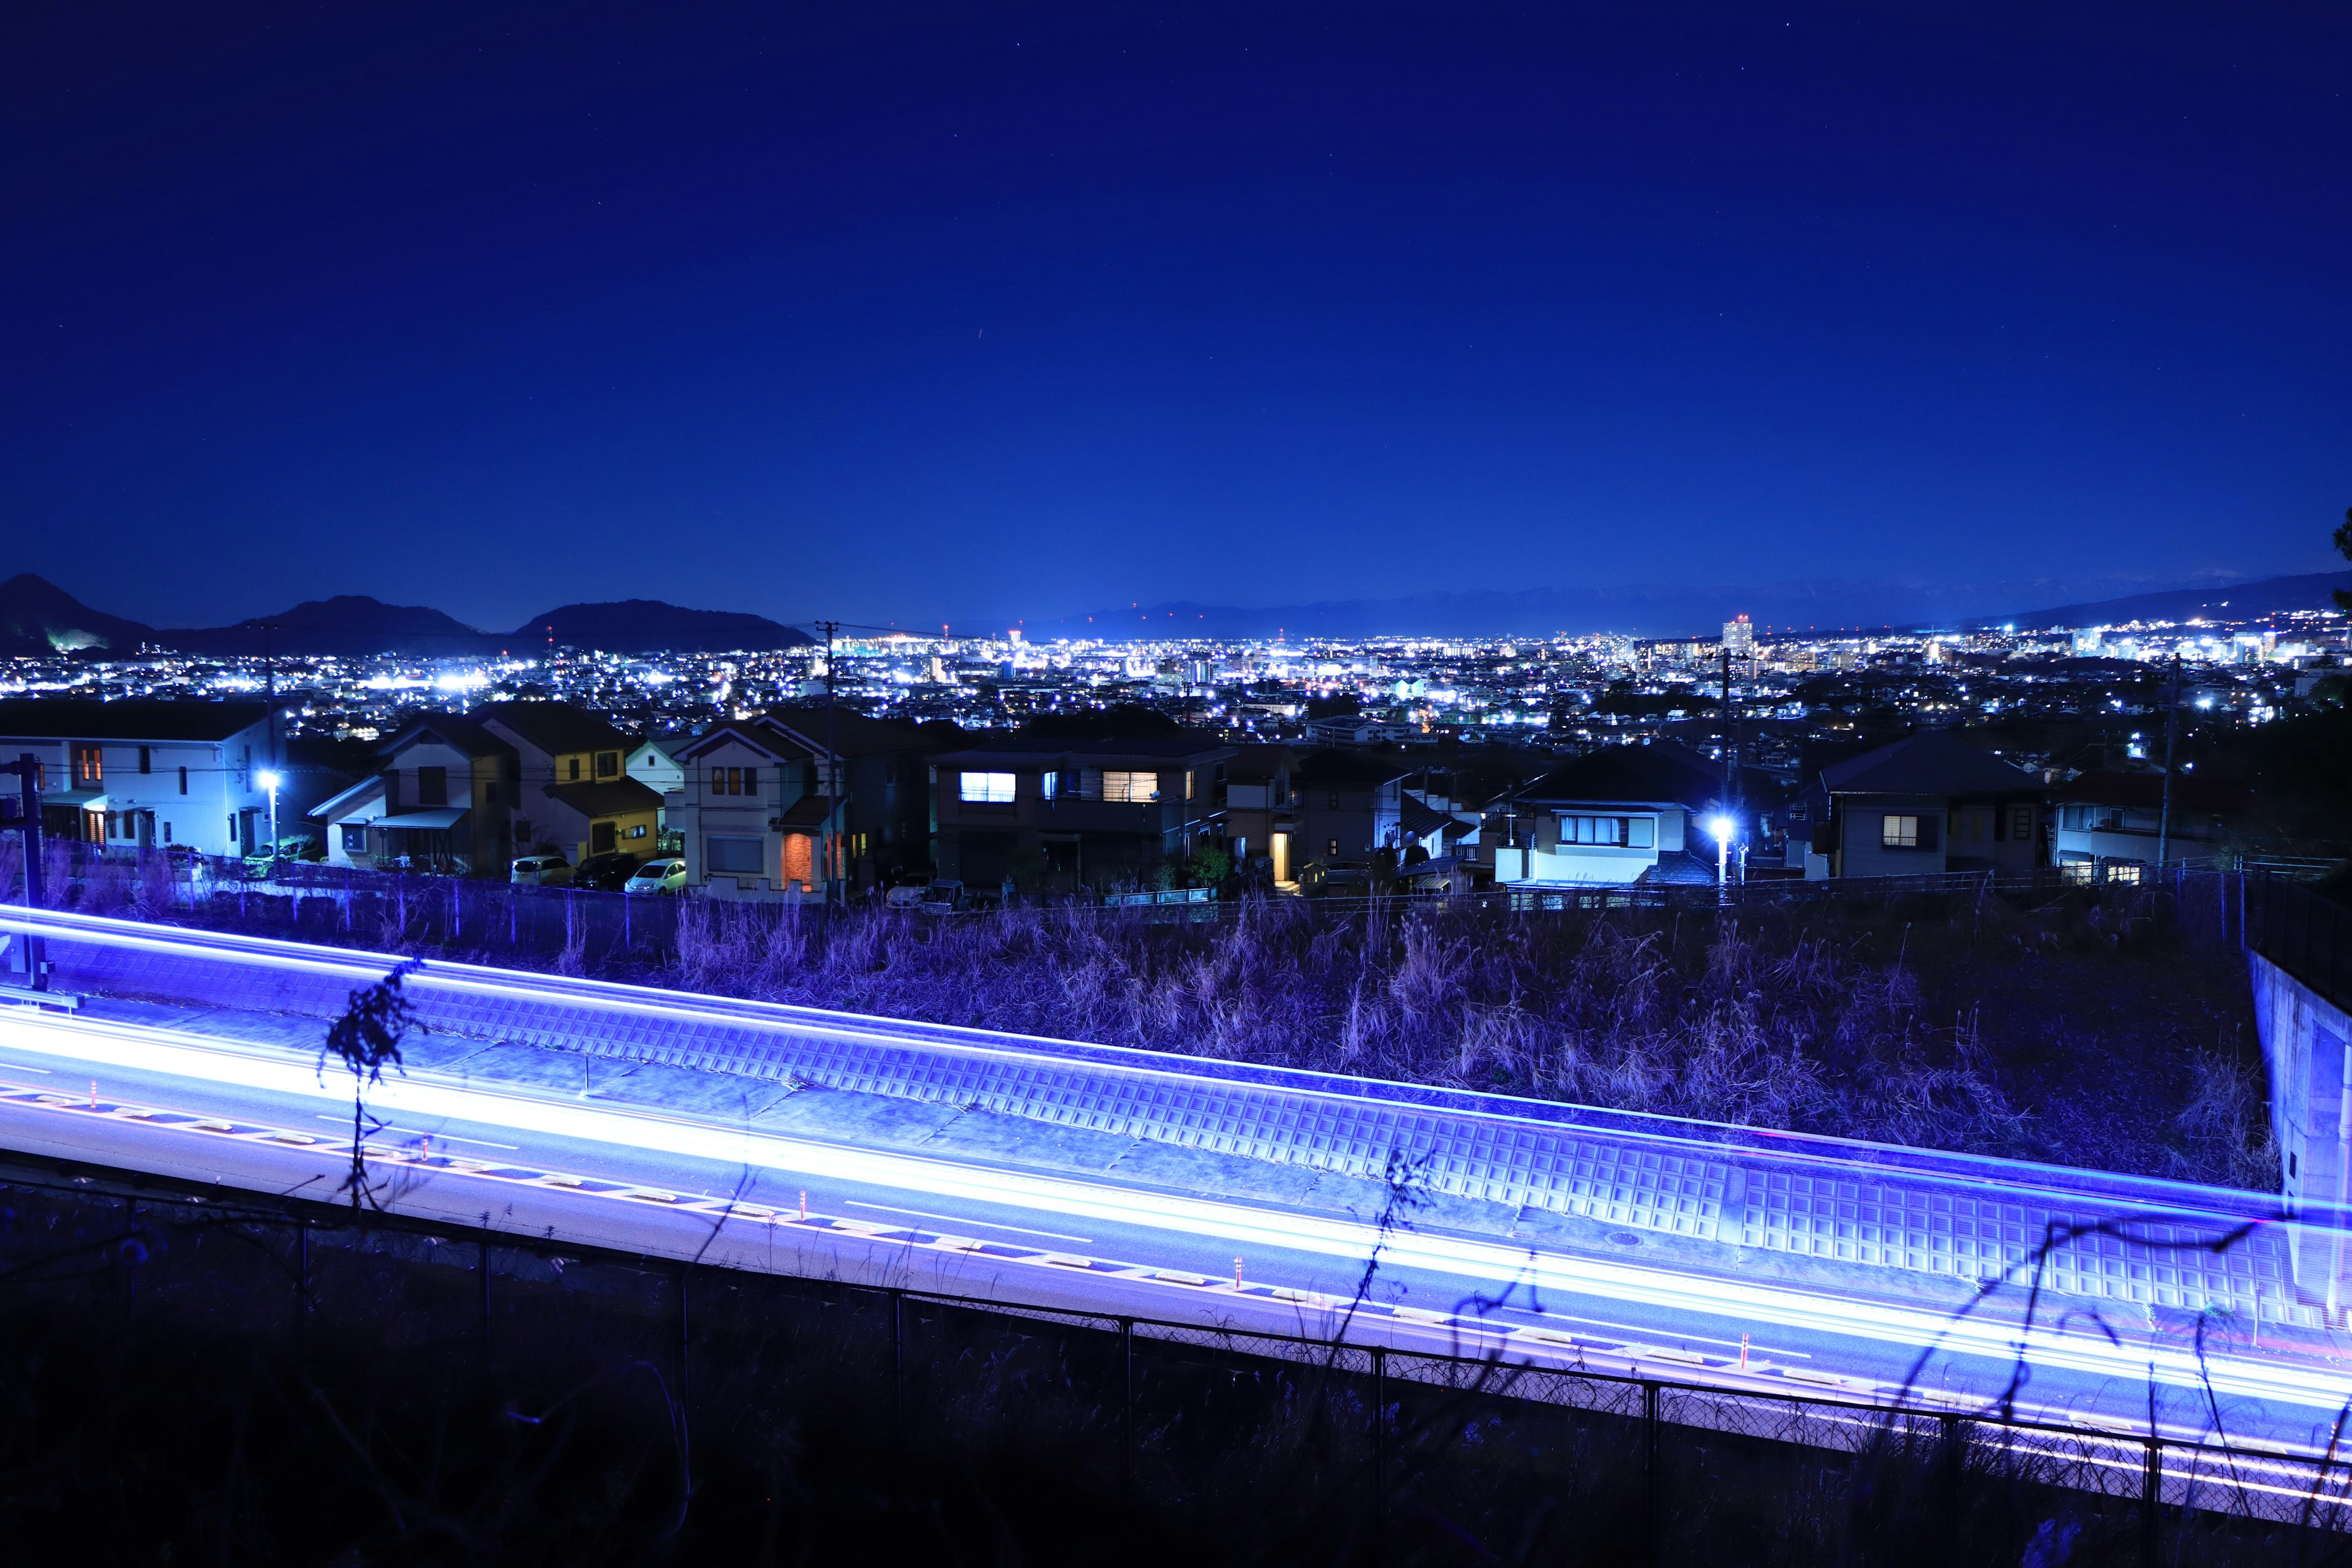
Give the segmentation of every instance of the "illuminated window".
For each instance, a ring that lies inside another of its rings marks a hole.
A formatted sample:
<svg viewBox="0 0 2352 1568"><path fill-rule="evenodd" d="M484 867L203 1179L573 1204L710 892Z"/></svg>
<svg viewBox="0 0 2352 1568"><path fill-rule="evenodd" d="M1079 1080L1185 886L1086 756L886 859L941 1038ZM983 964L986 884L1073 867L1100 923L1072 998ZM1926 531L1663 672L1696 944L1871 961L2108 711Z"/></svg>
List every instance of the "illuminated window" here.
<svg viewBox="0 0 2352 1568"><path fill-rule="evenodd" d="M1559 842L1563 845L1610 847L1649 846L1652 824L1649 818L1635 819L1621 816L1570 815L1559 818Z"/></svg>
<svg viewBox="0 0 2352 1568"><path fill-rule="evenodd" d="M1882 847L1889 848L1917 848L1920 844L1919 835L1920 818L1915 815L1886 814L1882 818Z"/></svg>
<svg viewBox="0 0 2352 1568"><path fill-rule="evenodd" d="M1184 774L1184 798L1189 801L1196 798L1196 773L1189 769Z"/></svg>
<svg viewBox="0 0 2352 1568"><path fill-rule="evenodd" d="M1015 774L1009 773L990 773L964 772L960 774L960 793L961 801L982 804L1010 804L1015 800Z"/></svg>
<svg viewBox="0 0 2352 1568"><path fill-rule="evenodd" d="M1146 803L1159 798L1159 781L1156 773L1139 772L1105 771L1102 776L1102 799L1107 802L1129 803Z"/></svg>
<svg viewBox="0 0 2352 1568"><path fill-rule="evenodd" d="M2111 883L2125 885L2140 885L2143 880L2144 867L2142 863L2134 861L2109 862L2105 868L2107 880Z"/></svg>
<svg viewBox="0 0 2352 1568"><path fill-rule="evenodd" d="M100 746L93 744L75 746L75 763L76 787L87 788L99 787L102 778L102 752Z"/></svg>

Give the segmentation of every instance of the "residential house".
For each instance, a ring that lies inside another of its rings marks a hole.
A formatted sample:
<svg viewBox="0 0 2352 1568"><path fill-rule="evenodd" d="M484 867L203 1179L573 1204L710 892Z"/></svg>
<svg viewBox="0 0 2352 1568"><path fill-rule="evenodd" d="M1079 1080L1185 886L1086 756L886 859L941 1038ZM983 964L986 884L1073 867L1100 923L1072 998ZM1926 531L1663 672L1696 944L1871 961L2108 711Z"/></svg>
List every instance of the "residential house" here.
<svg viewBox="0 0 2352 1568"><path fill-rule="evenodd" d="M1923 731L1822 769L1809 792L1814 850L1827 858L1826 874L1834 877L1913 876L1970 870L2027 871L2042 863L2042 784L2037 777L1945 731Z"/></svg>
<svg viewBox="0 0 2352 1568"><path fill-rule="evenodd" d="M1278 887L1295 880L1294 846L1298 825L1291 776L1293 748L1277 744L1244 744L1221 767L1221 823L1237 867L1261 861Z"/></svg>
<svg viewBox="0 0 2352 1568"><path fill-rule="evenodd" d="M454 715L428 714L413 721L377 749L382 771L313 808L310 815L326 827L329 863L347 866L407 868L461 875L502 876L513 854L515 807L520 795L520 760L513 746L478 723Z"/></svg>
<svg viewBox="0 0 2352 1568"><path fill-rule="evenodd" d="M1053 890L1086 886L1100 889L1141 882L1165 861L1187 858L1202 841L1219 836L1214 792L1215 768L1236 758L1237 749L1201 733L1076 742L1063 737L1013 736L943 753L935 758L938 875L979 889L995 889L1007 876Z"/></svg>
<svg viewBox="0 0 2352 1568"><path fill-rule="evenodd" d="M0 759L13 762L29 752L39 765L43 831L57 837L129 848L184 846L215 855L249 853L268 840L270 710L265 703L121 700L32 699L0 702ZM301 815L292 791L281 782L278 801L281 833Z"/></svg>
<svg viewBox="0 0 2352 1568"><path fill-rule="evenodd" d="M1376 848L1401 849L1402 782L1417 770L1389 754L1320 749L1296 763L1291 773L1297 805L1298 856L1328 869L1335 865L1368 863Z"/></svg>
<svg viewBox="0 0 2352 1568"><path fill-rule="evenodd" d="M665 801L658 821L663 836L671 834L667 814L668 797L684 791L686 771L678 754L695 737L683 731L655 731L634 742L624 761L624 771ZM677 852L674 842L665 852Z"/></svg>
<svg viewBox="0 0 2352 1568"><path fill-rule="evenodd" d="M551 701L508 701L479 705L467 717L513 750L516 759L511 838L519 852L562 853L576 866L590 856L620 852L646 860L656 853L663 802L661 795L624 771L624 759L633 748L629 738L601 718L565 703Z"/></svg>
<svg viewBox="0 0 2352 1568"><path fill-rule="evenodd" d="M839 875L843 804L827 799L820 759L790 733L761 716L721 722L678 748L682 787L668 797L667 828L682 841L689 889L709 897L761 900L793 900L822 894L829 865Z"/></svg>
<svg viewBox="0 0 2352 1568"><path fill-rule="evenodd" d="M2243 786L2186 771L2173 773L2168 821L2165 807L2165 774L2159 771L2129 772L2099 770L2083 773L2053 791L2052 863L2084 881L2138 881L2147 868L2158 863L2160 837L2168 862L2210 858L2241 837L2239 826L2251 802Z"/></svg>
<svg viewBox="0 0 2352 1568"><path fill-rule="evenodd" d="M1720 870L1720 843L1709 827L1716 817L1732 820L1734 846L1753 841L1760 815L1777 801L1778 791L1760 770L1746 769L1736 789L1727 784L1722 763L1676 742L1604 747L1575 759L1513 792L1488 813L1496 880L1500 884L1612 885L1709 882Z"/></svg>
<svg viewBox="0 0 2352 1568"><path fill-rule="evenodd" d="M952 725L876 719L845 709L794 705L770 710L761 717L771 730L793 741L819 763L819 776L809 785L812 795L836 794L842 809L841 876L860 888L927 866L933 860L930 756L964 739ZM837 779L824 764L828 756L838 757Z"/></svg>

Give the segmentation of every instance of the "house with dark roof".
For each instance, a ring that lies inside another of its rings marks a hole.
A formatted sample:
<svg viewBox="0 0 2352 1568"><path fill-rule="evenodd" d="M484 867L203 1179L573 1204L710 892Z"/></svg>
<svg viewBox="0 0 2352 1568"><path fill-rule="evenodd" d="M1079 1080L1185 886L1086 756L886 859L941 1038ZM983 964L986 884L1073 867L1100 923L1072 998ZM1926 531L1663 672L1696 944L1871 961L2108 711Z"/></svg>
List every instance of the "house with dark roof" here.
<svg viewBox="0 0 2352 1568"><path fill-rule="evenodd" d="M1088 741L1060 736L1014 735L949 751L935 757L939 875L982 890L996 889L1006 878L1055 891L1086 886L1099 889L1140 882L1163 862L1186 858L1205 839L1219 837L1213 770L1237 757L1238 749L1203 733L1181 732Z"/></svg>
<svg viewBox="0 0 2352 1568"><path fill-rule="evenodd" d="M1278 887L1294 881L1295 846L1297 831L1297 804L1292 776L1295 756L1292 748L1282 744L1255 743L1237 746L1234 755L1221 765L1221 833L1239 866L1260 861Z"/></svg>
<svg viewBox="0 0 2352 1568"><path fill-rule="evenodd" d="M688 888L708 897L770 900L809 898L822 893L829 862L839 875L840 826L847 804L828 798L821 759L790 732L761 716L721 721L677 749L682 787L667 798L667 826L682 841Z"/></svg>
<svg viewBox="0 0 2352 1568"><path fill-rule="evenodd" d="M933 754L964 739L952 725L874 718L843 708L798 705L772 709L760 717L772 731L797 742L816 761L820 773L813 793L836 792L841 803L841 877L857 886L869 886L882 879L928 867L933 858L930 761Z"/></svg>
<svg viewBox="0 0 2352 1568"><path fill-rule="evenodd" d="M1727 784L1723 764L1678 742L1662 741L1644 745L1603 747L1570 762L1506 796L1501 825L1490 806L1486 838L1494 839L1495 880L1507 884L1622 885L1715 881L1719 845L1705 825L1715 816L1733 819L1735 849L1759 837L1761 816L1778 796L1774 786L1761 770L1747 769L1736 787Z"/></svg>
<svg viewBox="0 0 2352 1568"><path fill-rule="evenodd" d="M1403 781L1418 769L1392 753L1328 749L1313 752L1297 763L1292 771L1293 792L1297 804L1297 858L1324 868L1367 865L1377 849L1401 849Z"/></svg>
<svg viewBox="0 0 2352 1568"><path fill-rule="evenodd" d="M268 837L269 708L264 703L127 700L29 699L0 701L0 758L13 763L29 752L38 764L43 832L52 837L125 848L189 846L209 854L249 854ZM280 832L300 819L306 784L280 767Z"/></svg>
<svg viewBox="0 0 2352 1568"><path fill-rule="evenodd" d="M2158 771L2093 770L2057 786L2053 793L2052 863L2083 882L2136 881L2161 857L2168 861L2211 857L2242 836L2242 820L2252 802L2244 785L2186 771L2173 773L2168 817L2164 773Z"/></svg>
<svg viewBox="0 0 2352 1568"><path fill-rule="evenodd" d="M663 802L661 795L624 770L631 739L598 716L567 703L544 700L514 700L478 705L467 717L513 750L515 760L511 839L518 852L561 853L575 865L593 855L626 853L642 861L656 852Z"/></svg>
<svg viewBox="0 0 2352 1568"><path fill-rule="evenodd" d="M1833 877L1914 876L1970 870L2028 871L2042 862L2042 785L2037 777L1946 731L1923 731L1824 768L1809 791L1815 851L1828 859L1827 873Z"/></svg>
<svg viewBox="0 0 2352 1568"><path fill-rule="evenodd" d="M377 748L381 771L324 802L308 814L326 829L329 863L354 867L396 868L457 875L502 876L514 851L513 819L519 795L519 763L514 747L467 718L431 713L413 721Z"/></svg>

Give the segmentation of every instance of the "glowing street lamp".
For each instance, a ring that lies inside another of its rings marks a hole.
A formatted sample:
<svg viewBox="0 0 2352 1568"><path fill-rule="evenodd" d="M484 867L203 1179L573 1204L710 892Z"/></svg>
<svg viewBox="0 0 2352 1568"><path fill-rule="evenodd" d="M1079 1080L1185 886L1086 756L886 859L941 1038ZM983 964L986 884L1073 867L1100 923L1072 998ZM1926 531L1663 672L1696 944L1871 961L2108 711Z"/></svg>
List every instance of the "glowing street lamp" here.
<svg viewBox="0 0 2352 1568"><path fill-rule="evenodd" d="M256 781L268 791L269 802L269 856L273 875L278 848L278 793L282 781L281 775L274 770L262 770L256 774Z"/></svg>
<svg viewBox="0 0 2352 1568"><path fill-rule="evenodd" d="M1704 826L1718 844L1718 885L1719 901L1727 901L1728 847L1738 831L1738 821L1727 814L1718 813L1707 818Z"/></svg>

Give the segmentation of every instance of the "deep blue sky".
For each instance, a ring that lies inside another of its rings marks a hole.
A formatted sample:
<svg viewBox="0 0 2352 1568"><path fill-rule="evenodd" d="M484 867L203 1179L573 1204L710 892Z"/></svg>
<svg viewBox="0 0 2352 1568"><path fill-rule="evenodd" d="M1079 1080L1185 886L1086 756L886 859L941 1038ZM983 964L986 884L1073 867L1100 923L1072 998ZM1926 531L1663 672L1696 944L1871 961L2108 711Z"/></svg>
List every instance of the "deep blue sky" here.
<svg viewBox="0 0 2352 1568"><path fill-rule="evenodd" d="M2352 488L2352 26L2342 5L1950 5L656 6L370 4L94 5L19 0L0 22L0 571L37 570L100 606L163 624L219 623L331 592L365 592L503 627L559 601L641 595L795 618L1006 620L1175 597L1247 605L1452 588L1791 580L2045 583L2055 601L2111 581L2320 569Z"/></svg>

